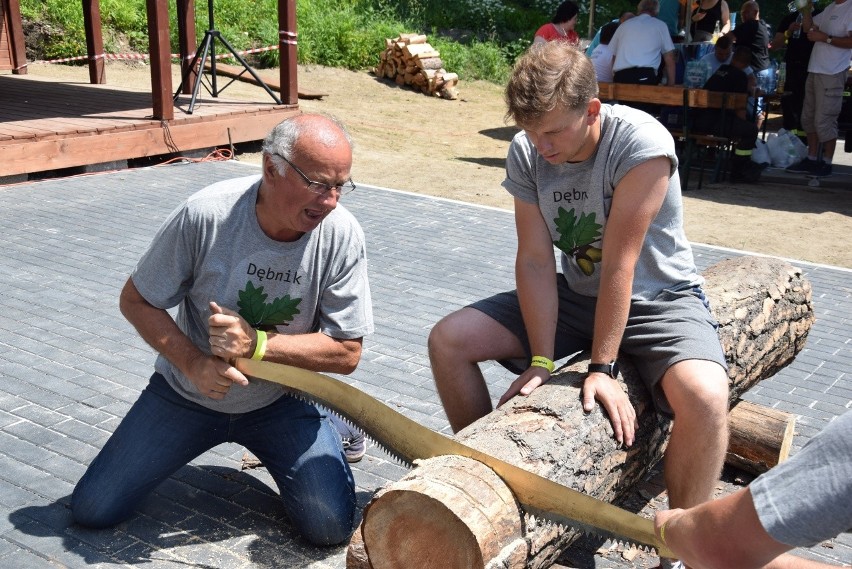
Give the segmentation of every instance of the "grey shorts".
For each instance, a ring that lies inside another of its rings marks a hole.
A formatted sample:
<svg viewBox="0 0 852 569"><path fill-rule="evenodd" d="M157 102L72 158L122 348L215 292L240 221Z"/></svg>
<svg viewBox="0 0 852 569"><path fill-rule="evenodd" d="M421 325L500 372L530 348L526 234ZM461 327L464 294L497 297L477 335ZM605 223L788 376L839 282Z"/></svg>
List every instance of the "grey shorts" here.
<svg viewBox="0 0 852 569"><path fill-rule="evenodd" d="M804 105L801 117L802 128L809 133L816 133L820 142L825 142L838 138L838 120L842 107L847 72L845 70L837 74L829 75L817 73L809 73L806 82L806 92Z"/></svg>
<svg viewBox="0 0 852 569"><path fill-rule="evenodd" d="M651 393L658 410L671 415L671 408L658 384L669 367L681 361L694 359L712 361L727 369L725 358L717 332L717 324L699 287L693 287L678 291L664 290L653 301L633 300L620 348L621 355L628 355ZM577 294L570 289L561 274L556 274L559 299L559 317L557 322L554 361L591 348L592 336L597 298ZM519 338L527 355L525 360L505 360L499 362L510 371L520 374L528 367L531 356L527 335L521 313L516 290L497 294L469 305L493 318Z"/></svg>

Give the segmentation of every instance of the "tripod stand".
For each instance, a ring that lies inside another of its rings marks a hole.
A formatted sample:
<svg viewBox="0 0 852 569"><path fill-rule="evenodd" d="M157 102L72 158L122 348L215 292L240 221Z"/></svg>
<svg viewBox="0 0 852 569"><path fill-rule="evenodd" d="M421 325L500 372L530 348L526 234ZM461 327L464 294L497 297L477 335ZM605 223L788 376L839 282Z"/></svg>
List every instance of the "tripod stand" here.
<svg viewBox="0 0 852 569"><path fill-rule="evenodd" d="M206 61L210 57L210 82L209 86L205 84L205 88L212 97L216 97L227 87L246 72L250 73L257 83L265 89L277 104L282 104L280 100L274 93L222 35L220 31L215 28L214 21L213 0L208 0L208 28L189 65L183 70L181 82L173 97L176 102L192 71L196 71L196 76L192 90L190 102L187 113L192 115L199 89L202 84L202 78ZM215 40L219 40L224 46L240 63L244 69L237 78L232 79L220 89L217 85L216 56Z"/></svg>

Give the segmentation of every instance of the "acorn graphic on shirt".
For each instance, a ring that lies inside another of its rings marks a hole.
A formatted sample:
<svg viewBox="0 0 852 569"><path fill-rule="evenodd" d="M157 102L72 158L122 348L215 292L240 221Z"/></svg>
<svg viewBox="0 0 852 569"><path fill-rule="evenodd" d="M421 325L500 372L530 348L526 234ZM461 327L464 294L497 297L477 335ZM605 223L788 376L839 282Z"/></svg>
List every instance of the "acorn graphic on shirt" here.
<svg viewBox="0 0 852 569"><path fill-rule="evenodd" d="M585 276L590 276L594 273L596 264L601 262L602 256L602 250L594 244L600 243L602 225L596 222L596 213L592 212L588 214L580 212L579 219L573 208L569 211L559 206L558 211L558 217L554 218L557 231L560 236L559 240L553 242L555 246L569 256L573 258L579 268Z"/></svg>

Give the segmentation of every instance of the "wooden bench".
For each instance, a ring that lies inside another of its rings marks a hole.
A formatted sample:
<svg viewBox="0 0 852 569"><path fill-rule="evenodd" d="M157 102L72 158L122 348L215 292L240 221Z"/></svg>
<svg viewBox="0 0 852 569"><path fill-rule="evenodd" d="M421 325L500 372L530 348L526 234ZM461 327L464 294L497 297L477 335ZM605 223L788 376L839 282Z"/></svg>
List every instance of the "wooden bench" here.
<svg viewBox="0 0 852 569"><path fill-rule="evenodd" d="M603 101L615 101L628 104L634 103L680 109L681 122L677 125L665 124L675 139L683 142L681 154L679 158L682 189L687 190L693 154L698 153L700 173L698 188L702 185L704 168L704 154L707 149L711 148L716 150L714 181L720 181L727 168L727 162L735 142L725 131L727 121L722 120L728 110L745 116L748 95L740 93L725 93L679 86L643 85L611 83L599 83L599 98ZM711 133L697 133L692 131L692 122L695 110L709 110L719 111L718 131Z"/></svg>

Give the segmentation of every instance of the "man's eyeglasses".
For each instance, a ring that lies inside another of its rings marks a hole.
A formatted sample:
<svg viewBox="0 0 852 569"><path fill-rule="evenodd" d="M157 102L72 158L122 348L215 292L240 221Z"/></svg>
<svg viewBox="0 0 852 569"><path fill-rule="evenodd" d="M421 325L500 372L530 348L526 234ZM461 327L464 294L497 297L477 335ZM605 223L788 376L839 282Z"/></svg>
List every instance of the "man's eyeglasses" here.
<svg viewBox="0 0 852 569"><path fill-rule="evenodd" d="M321 182L313 181L293 163L284 156L279 155L288 165L300 175L307 185L307 189L313 193L323 195L333 189L337 191L341 196L349 193L356 189L356 185L352 182L351 177L348 181L335 185L331 185Z"/></svg>

